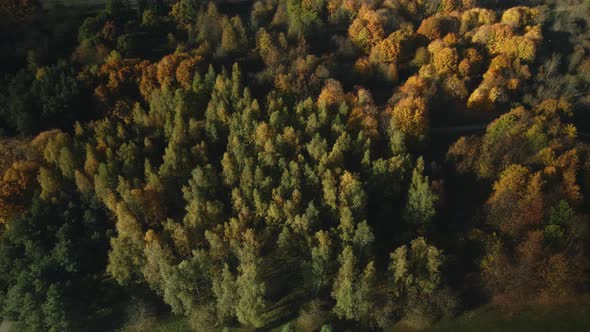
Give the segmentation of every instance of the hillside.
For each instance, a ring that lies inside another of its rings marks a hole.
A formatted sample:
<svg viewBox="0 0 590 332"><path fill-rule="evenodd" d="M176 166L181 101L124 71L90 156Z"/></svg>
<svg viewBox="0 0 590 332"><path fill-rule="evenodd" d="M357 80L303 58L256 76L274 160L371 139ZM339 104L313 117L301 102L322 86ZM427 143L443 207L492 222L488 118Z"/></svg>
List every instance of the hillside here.
<svg viewBox="0 0 590 332"><path fill-rule="evenodd" d="M0 319L17 331L288 331L493 330L589 330L584 299L588 290L590 215L590 4L581 0L259 0L253 1L161 0L48 1L0 0L0 124Z"/></svg>

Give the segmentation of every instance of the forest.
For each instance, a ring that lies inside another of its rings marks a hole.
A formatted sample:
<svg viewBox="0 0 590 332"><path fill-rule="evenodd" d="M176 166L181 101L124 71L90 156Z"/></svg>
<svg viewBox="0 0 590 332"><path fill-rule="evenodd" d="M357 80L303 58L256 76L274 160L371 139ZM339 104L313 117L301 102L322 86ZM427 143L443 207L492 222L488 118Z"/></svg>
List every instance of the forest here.
<svg viewBox="0 0 590 332"><path fill-rule="evenodd" d="M82 5L49 9L38 0L0 0L0 322L15 331L158 331L159 321L175 321L175 331L425 331L482 307L509 316L530 308L590 308L590 0L105 0L84 9ZM590 316L564 330L590 330ZM495 330L485 324L478 331Z"/></svg>

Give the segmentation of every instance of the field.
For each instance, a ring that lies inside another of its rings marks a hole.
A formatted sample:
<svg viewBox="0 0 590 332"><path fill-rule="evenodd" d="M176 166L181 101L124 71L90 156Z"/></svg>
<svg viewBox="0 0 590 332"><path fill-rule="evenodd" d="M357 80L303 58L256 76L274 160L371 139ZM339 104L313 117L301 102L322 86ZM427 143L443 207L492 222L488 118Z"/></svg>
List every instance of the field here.
<svg viewBox="0 0 590 332"><path fill-rule="evenodd" d="M457 318L449 320L442 321L435 325L429 330L434 332L485 331L504 331L508 332L515 331L523 332L530 331L586 331L590 323L590 305L586 303L581 305L573 305L554 307L537 306L528 308L516 313L510 315L506 314L487 306L466 313Z"/></svg>
<svg viewBox="0 0 590 332"><path fill-rule="evenodd" d="M514 313L504 313L488 305L467 312L457 317L443 320L426 329L425 331L438 332L463 332L474 331L507 332L574 331L587 331L587 327L590 326L590 304L586 300L576 305L553 306L535 305ZM187 331L189 328L185 317L167 316L145 325L142 331L151 332L172 332ZM421 330L412 328L402 321L387 332L412 332ZM139 330L132 327L126 327L120 332L131 332ZM254 330L242 329L227 329L233 332L246 332ZM281 331L281 327L271 330L277 332Z"/></svg>

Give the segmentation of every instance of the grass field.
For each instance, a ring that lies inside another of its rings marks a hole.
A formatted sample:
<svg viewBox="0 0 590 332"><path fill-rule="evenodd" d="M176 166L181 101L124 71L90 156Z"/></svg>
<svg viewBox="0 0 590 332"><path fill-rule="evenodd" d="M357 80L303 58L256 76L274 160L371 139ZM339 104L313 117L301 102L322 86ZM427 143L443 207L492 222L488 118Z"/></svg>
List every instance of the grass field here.
<svg viewBox="0 0 590 332"><path fill-rule="evenodd" d="M486 331L493 332L523 332L556 331L560 332L581 331L590 331L590 303L559 306L532 306L512 314L504 313L490 306L485 306L463 314L458 317L441 321L430 327L425 331L440 332ZM154 322L140 331L153 332L173 332L190 331L186 319L174 316L170 316ZM409 332L420 331L409 327L401 322L388 332ZM226 331L235 332L249 332L254 330L246 328L233 328ZM120 332L130 332L139 330L131 328L125 328ZM282 331L280 326L269 331L276 332Z"/></svg>
<svg viewBox="0 0 590 332"><path fill-rule="evenodd" d="M444 332L477 331L500 331L504 332L549 331L558 331L562 332L577 331L590 331L590 303L559 306L532 306L510 315L499 311L489 306L485 306L475 310L466 313L456 318L439 322L430 328L429 331Z"/></svg>
<svg viewBox="0 0 590 332"><path fill-rule="evenodd" d="M139 325L131 326L126 326L117 332L179 332L191 331L188 325L187 320L183 317L175 316L171 315L166 317L165 317Z"/></svg>

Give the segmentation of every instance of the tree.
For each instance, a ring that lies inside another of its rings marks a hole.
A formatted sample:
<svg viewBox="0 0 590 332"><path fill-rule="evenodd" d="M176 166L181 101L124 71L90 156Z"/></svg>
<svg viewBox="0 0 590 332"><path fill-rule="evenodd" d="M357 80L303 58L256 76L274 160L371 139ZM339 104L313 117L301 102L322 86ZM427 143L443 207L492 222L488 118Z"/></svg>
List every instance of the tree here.
<svg viewBox="0 0 590 332"><path fill-rule="evenodd" d="M374 44L384 39L385 37L385 32L383 26L385 24L386 18L375 11L370 9L367 5L363 4L359 10L357 16L348 29L348 35L355 45L367 53Z"/></svg>
<svg viewBox="0 0 590 332"><path fill-rule="evenodd" d="M538 19L539 11L535 8L531 8L523 6L513 7L506 10L502 15L501 22L505 24L513 26L519 28L523 28L527 26L534 25L536 20Z"/></svg>
<svg viewBox="0 0 590 332"><path fill-rule="evenodd" d="M48 199L52 198L55 193L57 193L60 188L61 184L58 176L56 176L55 172L50 169L43 167L39 168L39 174L37 179L41 188L41 192L40 197L43 199Z"/></svg>
<svg viewBox="0 0 590 332"><path fill-rule="evenodd" d="M84 106L84 102L89 99L87 88L77 78L74 68L63 62L53 65L39 68L34 74L23 70L5 82L7 86L0 90L0 99L4 99L5 104L0 111L1 127L25 135L35 134L43 130L54 128L66 129L72 126L75 120L90 119L94 117L93 111ZM82 109L87 111L80 114Z"/></svg>
<svg viewBox="0 0 590 332"><path fill-rule="evenodd" d="M340 182L338 200L340 207L346 207L351 209L351 210L356 216L361 215L364 210L367 203L366 193L365 192L362 184L358 177L347 171L340 177Z"/></svg>
<svg viewBox="0 0 590 332"><path fill-rule="evenodd" d="M458 63L458 54L455 48L440 46L439 47L433 46L437 44L433 42L429 46L428 50L432 53L433 64L435 68L439 74L450 74L455 73Z"/></svg>
<svg viewBox="0 0 590 332"><path fill-rule="evenodd" d="M213 286L209 269L210 269L211 263L205 251L194 250L190 257L182 261L177 265L169 265L170 257L170 253L163 249L157 247L161 244L153 242L146 247L146 251L150 249L163 252L155 255L155 263L161 265L159 270L162 284L155 289L162 292L164 301L172 307L173 312L186 315L190 315L201 308L212 300L213 291L212 293Z"/></svg>
<svg viewBox="0 0 590 332"><path fill-rule="evenodd" d="M176 70L176 79L185 90L191 88L194 82L195 76L198 72L199 66L203 60L201 56L196 56L184 60L180 62Z"/></svg>
<svg viewBox="0 0 590 332"><path fill-rule="evenodd" d="M258 31L256 35L256 44L258 52L266 65L272 68L276 66L280 61L280 51L273 39L273 37L265 28L261 27Z"/></svg>
<svg viewBox="0 0 590 332"><path fill-rule="evenodd" d="M311 277L308 278L307 283L310 284L310 287L316 294L321 292L326 289L332 279L334 268L333 264L334 248L329 233L326 231L320 231L315 234L317 245L313 246L311 250Z"/></svg>
<svg viewBox="0 0 590 332"><path fill-rule="evenodd" d="M499 226L501 230L514 238L518 238L531 227L538 225L542 222L544 205L543 196L543 188L544 182L540 173L533 173L527 168L520 165L510 165L501 174L499 180L494 183L494 192L487 201L487 205L489 209L488 220L489 222Z"/></svg>
<svg viewBox="0 0 590 332"><path fill-rule="evenodd" d="M266 306L265 296L266 288L264 280L261 273L262 261L259 257L260 243L255 239L253 230L249 229L243 234L243 240L242 247L239 249L238 256L240 263L238 267L239 274L236 280L237 292L238 297L236 305L236 313L238 320L244 324L256 327L260 327L264 325L264 321L262 315Z"/></svg>
<svg viewBox="0 0 590 332"><path fill-rule="evenodd" d="M434 193L430 187L429 181L429 177L423 175L424 169L424 160L420 157L417 161L416 166L413 171L411 184L408 193L408 197L404 213L404 217L406 221L422 229L428 227L432 219L436 213L436 204L438 200L438 196Z"/></svg>
<svg viewBox="0 0 590 332"><path fill-rule="evenodd" d="M322 107L329 108L333 106L338 106L345 101L345 96L340 82L336 81L332 79L326 81L325 85L320 94L317 101L318 107Z"/></svg>
<svg viewBox="0 0 590 332"><path fill-rule="evenodd" d="M93 309L100 301L110 298L101 291L106 285L102 283L101 278L106 266L108 246L108 237L112 231L103 208L92 199L87 200L61 192L55 203L43 201L37 196L33 197L32 205L21 215L13 220L0 237L0 262L2 297L3 317L18 321L19 328L27 330L66 331L77 330L88 324L87 318L93 315ZM114 293L118 292L116 288L111 288Z"/></svg>
<svg viewBox="0 0 590 332"><path fill-rule="evenodd" d="M172 8L171 14L176 20L179 25L190 25L195 23L202 4L201 0L180 0L175 3Z"/></svg>
<svg viewBox="0 0 590 332"><path fill-rule="evenodd" d="M392 117L395 128L407 135L421 140L425 138L428 128L428 109L426 101L423 97L407 97L402 99L393 106L392 113L393 117Z"/></svg>
<svg viewBox="0 0 590 332"><path fill-rule="evenodd" d="M547 243L554 247L560 247L563 243L569 227L575 222L575 212L565 200L560 200L558 204L550 208L546 218L544 232L544 238Z"/></svg>
<svg viewBox="0 0 590 332"><path fill-rule="evenodd" d="M496 21L496 17L495 12L489 9L481 8L473 8L463 12L461 18L461 25L460 32L465 33L477 28L482 25L491 25Z"/></svg>
<svg viewBox="0 0 590 332"><path fill-rule="evenodd" d="M333 311L341 318L360 321L366 319L368 315L373 309L375 298L375 293L376 272L373 262L369 262L363 271L359 271L358 262L351 246L345 246L339 258L340 268L335 278L333 288L331 293L336 302Z"/></svg>
<svg viewBox="0 0 590 332"><path fill-rule="evenodd" d="M397 66L408 60L409 55L411 55L411 51L413 44L414 33L411 29L403 28L392 33L386 38L376 42L374 46L370 49L369 58L371 62L376 64L383 63L390 63L397 70Z"/></svg>
<svg viewBox="0 0 590 332"><path fill-rule="evenodd" d="M213 291L216 297L216 308L218 320L221 322L226 322L235 317L236 313L237 290L237 286L235 282L235 278L230 270L228 265L225 264L219 277L213 277Z"/></svg>
<svg viewBox="0 0 590 332"><path fill-rule="evenodd" d="M332 292L332 296L336 302L333 310L339 317L349 319L354 319L356 314L355 292L355 288L357 273L356 269L358 263L351 247L347 246L343 250L339 258L339 261L341 265L334 281Z"/></svg>
<svg viewBox="0 0 590 332"><path fill-rule="evenodd" d="M443 37L447 34L457 32L459 28L459 23L457 19L453 17L449 16L432 16L423 20L420 26L417 31L417 33L422 35L431 40L441 39Z"/></svg>
<svg viewBox="0 0 590 332"><path fill-rule="evenodd" d="M116 202L114 210L117 220L116 222L117 236L111 238L111 249L108 262L107 271L119 284L126 285L141 279L141 270L145 263L144 244L144 234L141 228L139 221L124 202Z"/></svg>
<svg viewBox="0 0 590 332"><path fill-rule="evenodd" d="M209 228L212 225L221 224L223 220L224 210L224 206L223 202L217 199L220 182L214 168L210 164L205 167L197 167L193 170L191 179L189 179L189 186L183 188L184 197L187 202L186 207L187 212L184 218L185 225L195 229L202 230Z"/></svg>
<svg viewBox="0 0 590 332"><path fill-rule="evenodd" d="M402 304L401 310L405 313L410 313L415 310L426 309L438 290L441 288L441 273L440 268L443 263L444 259L442 252L435 247L428 244L424 238L420 237L412 241L409 247L405 245L398 248L390 254L390 262L388 268L389 274L389 288L394 301Z"/></svg>
<svg viewBox="0 0 590 332"><path fill-rule="evenodd" d="M239 35L231 21L226 17L224 17L221 24L222 29L221 38L218 51L219 55L230 55L240 50L242 46L244 36ZM241 22L238 17L238 20L241 26Z"/></svg>
<svg viewBox="0 0 590 332"><path fill-rule="evenodd" d="M35 174L38 168L38 164L31 162L23 162L17 161L5 170L0 182L0 224L5 224L14 216L26 209L33 195L35 188Z"/></svg>
<svg viewBox="0 0 590 332"><path fill-rule="evenodd" d="M291 0L287 0L288 26L288 31L289 35L297 38L304 37L310 37L312 33L322 28L322 21L320 18L323 2L324 1L310 2L303 2Z"/></svg>
<svg viewBox="0 0 590 332"><path fill-rule="evenodd" d="M420 76L416 75L409 78L391 100L392 105L389 110L392 117L391 123L395 130L401 131L402 133L419 141L425 139L428 129L428 98L432 92L428 81Z"/></svg>

